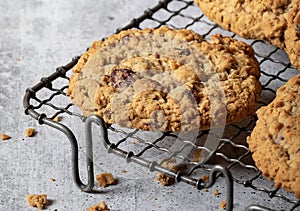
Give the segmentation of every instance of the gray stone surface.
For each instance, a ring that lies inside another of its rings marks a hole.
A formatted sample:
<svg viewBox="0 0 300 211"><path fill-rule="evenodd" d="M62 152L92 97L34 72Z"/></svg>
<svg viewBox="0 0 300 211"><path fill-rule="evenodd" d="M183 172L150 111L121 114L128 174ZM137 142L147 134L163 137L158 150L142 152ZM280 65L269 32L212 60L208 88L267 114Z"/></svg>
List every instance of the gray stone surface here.
<svg viewBox="0 0 300 211"><path fill-rule="evenodd" d="M33 86L43 77L51 74L57 66L66 64L72 57L81 53L89 46L91 42L114 33L116 29L125 25L133 18L138 17L147 8L154 6L159 0L142 1L138 0L93 0L89 1L83 0L60 1L56 0L29 0L25 1L13 0L0 0L0 107L0 133L5 133L11 136L10 140L0 142L0 210L38 210L35 208L29 207L26 200L27 194L36 193L47 193L50 202L44 210L86 210L86 208L104 200L112 210L219 210L219 203L225 199L225 181L219 181L209 192L199 191L188 185L180 183L169 187L162 187L155 179L155 174L125 161L106 152L101 144L96 144L95 149L97 154L95 172L111 171L118 178L118 185L100 189L100 193L88 193L80 192L73 182L71 172L71 149L67 138L61 133L44 125L40 125L29 116L24 115L22 102L26 88ZM235 210L241 210L252 203L259 203L271 207L276 205L276 209L285 208L285 204L280 200L272 200L260 197L260 193L255 193L237 186L235 190ZM75 130L80 142L80 150L83 145L84 136L81 123L71 121L67 123ZM29 127L34 127L38 133L32 138L25 137L25 130ZM80 162L81 176L85 178L84 153L81 149ZM216 188L221 192L220 196L213 195ZM125 169L127 173L120 173L120 169ZM55 177L55 182L49 179ZM197 7L193 10L197 13Z"/></svg>

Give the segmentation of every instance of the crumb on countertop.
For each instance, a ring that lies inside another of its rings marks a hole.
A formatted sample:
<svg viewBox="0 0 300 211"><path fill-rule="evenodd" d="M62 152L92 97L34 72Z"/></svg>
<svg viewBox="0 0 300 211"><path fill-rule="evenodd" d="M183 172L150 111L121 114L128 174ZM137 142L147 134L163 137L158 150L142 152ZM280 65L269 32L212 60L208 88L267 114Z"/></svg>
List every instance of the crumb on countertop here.
<svg viewBox="0 0 300 211"><path fill-rule="evenodd" d="M157 177L156 177L159 182L164 186L167 186L172 185L176 182L174 177L166 175L162 173L157 173ZM178 171L178 168L176 166L176 159L173 158L169 160L162 163L161 166L166 168L170 170L177 171Z"/></svg>
<svg viewBox="0 0 300 211"><path fill-rule="evenodd" d="M203 175L201 178L203 181L208 182L209 180L209 176L207 175Z"/></svg>
<svg viewBox="0 0 300 211"><path fill-rule="evenodd" d="M26 137L33 137L35 134L35 129L33 128L30 128L26 129L25 133Z"/></svg>
<svg viewBox="0 0 300 211"><path fill-rule="evenodd" d="M1 140L4 140L2 141L10 139L11 137L8 135L4 133L2 133L1 136Z"/></svg>
<svg viewBox="0 0 300 211"><path fill-rule="evenodd" d="M62 117L60 116L56 116L53 120L56 122L60 122L62 119Z"/></svg>
<svg viewBox="0 0 300 211"><path fill-rule="evenodd" d="M104 173L96 175L96 179L98 183L98 187L106 187L107 185L111 185L115 184L116 181L115 180L113 177L114 176L110 173Z"/></svg>
<svg viewBox="0 0 300 211"><path fill-rule="evenodd" d="M172 177L164 174L162 173L158 173L157 175L157 179L163 186L167 186L172 185L175 183L175 178Z"/></svg>
<svg viewBox="0 0 300 211"><path fill-rule="evenodd" d="M124 169L122 169L118 172L122 173L126 173L127 171Z"/></svg>
<svg viewBox="0 0 300 211"><path fill-rule="evenodd" d="M95 205L88 208L87 211L108 211L110 210L104 201L103 201L100 203Z"/></svg>
<svg viewBox="0 0 300 211"><path fill-rule="evenodd" d="M54 178L50 178L50 182L51 181L53 182L57 180Z"/></svg>
<svg viewBox="0 0 300 211"><path fill-rule="evenodd" d="M202 154L202 150L197 149L194 153L193 157L193 161L196 162L200 162L202 157L201 158Z"/></svg>
<svg viewBox="0 0 300 211"><path fill-rule="evenodd" d="M217 188L214 193L215 196L217 196L221 194L218 190Z"/></svg>
<svg viewBox="0 0 300 211"><path fill-rule="evenodd" d="M226 209L226 201L221 201L220 206L221 209Z"/></svg>
<svg viewBox="0 0 300 211"><path fill-rule="evenodd" d="M43 207L47 202L47 195L45 194L30 194L27 196L27 200L29 205L34 207L38 207L39 209L43 209Z"/></svg>

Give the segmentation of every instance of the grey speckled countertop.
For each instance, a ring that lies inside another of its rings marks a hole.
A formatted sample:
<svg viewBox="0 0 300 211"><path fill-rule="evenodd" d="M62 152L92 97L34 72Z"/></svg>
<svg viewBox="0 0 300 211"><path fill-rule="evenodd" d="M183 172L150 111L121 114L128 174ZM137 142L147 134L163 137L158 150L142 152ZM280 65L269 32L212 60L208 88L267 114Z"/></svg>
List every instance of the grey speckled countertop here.
<svg viewBox="0 0 300 211"><path fill-rule="evenodd" d="M44 193L48 195L49 202L44 210L83 210L104 200L112 210L220 210L219 205L225 198L224 181L219 181L207 192L197 190L188 185L179 183L169 187L163 187L155 180L155 174L140 168L135 164L127 163L123 160L111 154L107 154L103 146L99 145L99 154L95 172L112 172L118 180L118 185L113 186L103 189L98 193L88 193L80 192L73 182L71 172L71 151L69 142L63 134L45 125L40 125L30 117L25 115L22 102L26 88L33 86L43 77L49 75L59 66L66 64L73 56L81 54L92 42L114 33L116 29L125 25L132 19L139 16L148 8L157 4L158 0L143 1L139 0L89 0L72 0L68 1L48 0L29 0L25 1L13 0L0 0L0 107L0 133L5 133L12 137L8 141L0 141L0 211L15 210L38 210L37 208L29 207L26 200L27 195L33 193ZM237 186L235 193L234 210L242 210L253 202L277 209L285 208L284 202L261 197L259 193L248 192ZM30 127L36 128L36 135L31 138L25 137L25 130ZM82 128L74 122L68 122L75 128ZM84 161L81 155L80 168L84 169ZM221 194L218 197L213 194L217 188ZM83 139L83 133L78 132L79 139ZM126 169L126 173L119 172ZM84 170L80 173L85 176ZM197 7L193 10L197 13ZM55 181L49 179L54 177Z"/></svg>

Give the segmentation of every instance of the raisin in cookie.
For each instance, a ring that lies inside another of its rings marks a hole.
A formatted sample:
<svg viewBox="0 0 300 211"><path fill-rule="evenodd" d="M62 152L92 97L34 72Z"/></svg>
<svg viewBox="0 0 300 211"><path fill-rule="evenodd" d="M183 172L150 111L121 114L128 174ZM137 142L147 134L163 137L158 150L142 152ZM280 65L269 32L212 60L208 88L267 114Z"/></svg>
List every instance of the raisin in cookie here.
<svg viewBox="0 0 300 211"><path fill-rule="evenodd" d="M204 0L195 0L195 2L206 16L218 24L225 29L233 32L242 37L255 39L264 40L286 51L292 64L300 71L300 0L272 0L274 1L266 0L262 1L254 0L232 0L226 1Z"/></svg>
<svg viewBox="0 0 300 211"><path fill-rule="evenodd" d="M190 30L174 30L167 27L162 27L158 29L128 30L111 36L105 40L94 42L87 52L82 55L78 63L73 69L74 74L70 80L68 92L73 103L83 110L84 115L96 114L100 116L109 124L116 123L121 126L146 130L173 131L184 131L201 130L224 125L231 122L240 120L254 112L257 100L261 90L261 86L259 82L260 70L252 48L246 44L229 37L217 35L212 36L210 42L203 40L201 36Z"/></svg>
<svg viewBox="0 0 300 211"><path fill-rule="evenodd" d="M287 190L295 193L296 197L300 198L300 75L297 75L292 78L283 86L277 90L276 98L267 106L260 108L257 112L258 120L252 134L246 139L249 145L249 149L253 152L253 158L257 166L267 178L274 180L276 187L281 187Z"/></svg>

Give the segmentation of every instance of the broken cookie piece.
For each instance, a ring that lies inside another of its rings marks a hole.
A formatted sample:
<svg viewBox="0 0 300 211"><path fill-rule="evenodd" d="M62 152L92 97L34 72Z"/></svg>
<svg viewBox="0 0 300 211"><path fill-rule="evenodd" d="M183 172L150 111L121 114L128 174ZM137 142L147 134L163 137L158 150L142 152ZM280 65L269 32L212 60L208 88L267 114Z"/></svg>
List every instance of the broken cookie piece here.
<svg viewBox="0 0 300 211"><path fill-rule="evenodd" d="M226 209L226 201L222 201L220 204L220 208L222 209Z"/></svg>
<svg viewBox="0 0 300 211"><path fill-rule="evenodd" d="M175 183L175 178L174 178L170 176L168 176L162 173L158 173L157 175L157 179L163 186L167 186L172 185Z"/></svg>
<svg viewBox="0 0 300 211"><path fill-rule="evenodd" d="M3 133L2 135L1 133L1 140L4 140L2 141L7 140L11 138L9 135Z"/></svg>
<svg viewBox="0 0 300 211"><path fill-rule="evenodd" d="M217 196L221 194L217 188L214 193L215 196Z"/></svg>
<svg viewBox="0 0 300 211"><path fill-rule="evenodd" d="M60 122L62 119L62 117L60 116L56 116L53 120L56 122Z"/></svg>
<svg viewBox="0 0 300 211"><path fill-rule="evenodd" d="M102 202L93 206L88 208L87 211L108 211L110 210L107 205L106 205L104 201L102 201Z"/></svg>
<svg viewBox="0 0 300 211"><path fill-rule="evenodd" d="M202 175L201 179L205 182L208 182L209 180L209 176L207 175Z"/></svg>
<svg viewBox="0 0 300 211"><path fill-rule="evenodd" d="M33 207L38 207L39 209L43 209L43 207L47 202L47 195L45 194L29 194L27 197L28 204Z"/></svg>
<svg viewBox="0 0 300 211"><path fill-rule="evenodd" d="M35 129L33 128L30 128L26 129L25 133L26 137L33 137L35 134Z"/></svg>
<svg viewBox="0 0 300 211"><path fill-rule="evenodd" d="M96 175L96 179L98 183L98 187L106 187L107 185L111 185L115 184L115 179L114 179L112 174L110 173L102 173L104 174L100 174Z"/></svg>
<svg viewBox="0 0 300 211"><path fill-rule="evenodd" d="M175 178L171 176L166 175L162 173L158 173L157 175L157 179L163 186L167 186L172 185L175 183ZM162 167L164 167L170 170L178 171L176 170L178 170L175 165L176 165L176 161L175 159L171 159L171 160L166 161L162 163Z"/></svg>

